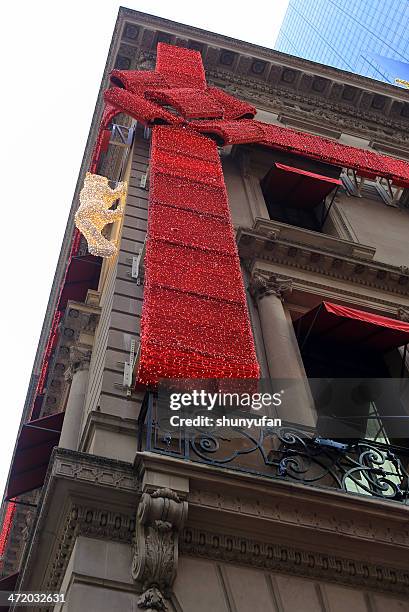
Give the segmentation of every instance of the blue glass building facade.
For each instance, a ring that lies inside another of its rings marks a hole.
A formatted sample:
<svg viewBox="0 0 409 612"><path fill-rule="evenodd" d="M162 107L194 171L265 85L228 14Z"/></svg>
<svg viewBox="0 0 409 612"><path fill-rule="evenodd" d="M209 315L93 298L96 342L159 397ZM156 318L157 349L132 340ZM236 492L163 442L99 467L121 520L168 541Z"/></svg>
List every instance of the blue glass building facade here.
<svg viewBox="0 0 409 612"><path fill-rule="evenodd" d="M394 84L395 78L409 80L409 0L290 0L275 46L276 50Z"/></svg>

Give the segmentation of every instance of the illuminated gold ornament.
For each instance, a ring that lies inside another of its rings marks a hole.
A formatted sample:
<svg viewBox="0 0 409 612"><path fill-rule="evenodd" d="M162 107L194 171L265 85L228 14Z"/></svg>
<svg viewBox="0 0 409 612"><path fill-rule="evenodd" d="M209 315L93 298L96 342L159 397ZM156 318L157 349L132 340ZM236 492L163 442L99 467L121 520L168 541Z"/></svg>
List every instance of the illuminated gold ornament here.
<svg viewBox="0 0 409 612"><path fill-rule="evenodd" d="M121 206L114 210L109 209L115 201L125 195L127 186L126 182L120 182L115 189L110 189L107 177L87 172L82 190L79 197L80 201L80 205L75 215L75 225L87 240L89 252L93 255L106 258L111 257L116 254L117 250L116 244L108 240L102 235L102 231L105 226L122 218L123 212L123 207Z"/></svg>
<svg viewBox="0 0 409 612"><path fill-rule="evenodd" d="M397 78L395 80L396 83L401 85L406 88L409 89L409 82L405 80Z"/></svg>

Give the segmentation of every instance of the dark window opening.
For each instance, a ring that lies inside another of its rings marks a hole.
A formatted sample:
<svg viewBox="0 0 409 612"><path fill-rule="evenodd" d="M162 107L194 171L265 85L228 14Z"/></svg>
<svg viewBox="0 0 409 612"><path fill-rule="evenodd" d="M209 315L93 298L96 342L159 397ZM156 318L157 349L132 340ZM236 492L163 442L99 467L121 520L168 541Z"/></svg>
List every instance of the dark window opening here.
<svg viewBox="0 0 409 612"><path fill-rule="evenodd" d="M376 441L386 444L391 443L401 446L407 446L407 440L402 438L402 420L395 417L407 415L408 409L407 402L403 402L403 390L408 388L405 380L400 387L387 365L384 355L357 350L352 344L349 348L312 340L302 353L303 363L310 382L318 415L318 430L321 437L349 441L360 438Z"/></svg>
<svg viewBox="0 0 409 612"><path fill-rule="evenodd" d="M323 204L319 205L319 210L306 210L291 208L283 202L274 202L274 200L265 195L266 202L271 221L274 220L294 226L314 231L321 232L322 228L321 220L323 215Z"/></svg>
<svg viewBox="0 0 409 612"><path fill-rule="evenodd" d="M308 377L318 416L318 432L322 437L350 442L361 439L407 447L409 443L409 380L403 358L406 352L397 350L409 341L409 326L402 322L357 310L323 302L320 306L307 313L295 322L295 329L306 373Z"/></svg>
<svg viewBox="0 0 409 612"><path fill-rule="evenodd" d="M281 155L275 154L272 166L261 181L261 186L271 220L273 220L310 230L321 232L334 198L336 191L341 184L340 178L341 168L291 155Z"/></svg>

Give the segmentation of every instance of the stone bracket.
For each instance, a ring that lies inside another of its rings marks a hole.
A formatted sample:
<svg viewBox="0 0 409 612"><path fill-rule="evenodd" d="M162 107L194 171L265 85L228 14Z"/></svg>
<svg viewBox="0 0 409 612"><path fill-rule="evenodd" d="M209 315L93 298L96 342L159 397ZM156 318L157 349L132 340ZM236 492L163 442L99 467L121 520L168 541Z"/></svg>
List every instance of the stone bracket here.
<svg viewBox="0 0 409 612"><path fill-rule="evenodd" d="M165 598L169 592L176 575L178 559L178 546L179 534L185 523L187 515L188 505L186 501L181 500L176 492L168 488L160 488L150 493L144 492L138 506L134 548L134 554L132 568L132 574L134 579L143 592L138 601L139 609L151 611L167 611Z"/></svg>

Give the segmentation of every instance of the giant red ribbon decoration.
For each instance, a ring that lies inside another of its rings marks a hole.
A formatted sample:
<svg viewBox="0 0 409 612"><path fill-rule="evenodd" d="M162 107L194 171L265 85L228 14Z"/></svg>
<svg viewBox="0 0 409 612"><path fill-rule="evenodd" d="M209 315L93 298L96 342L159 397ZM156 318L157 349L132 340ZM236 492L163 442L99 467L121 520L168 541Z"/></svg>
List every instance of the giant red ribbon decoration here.
<svg viewBox="0 0 409 612"><path fill-rule="evenodd" d="M13 520L16 509L16 504L11 501L7 503L4 514L2 526L0 534L0 571L3 571L4 557L13 523Z"/></svg>
<svg viewBox="0 0 409 612"><path fill-rule="evenodd" d="M146 384L154 384L161 378L257 378L259 373L249 321L243 284L217 146L208 138L182 127L158 126L153 129L152 142L150 202L146 251L146 278L141 327L141 349L138 374L138 380Z"/></svg>
<svg viewBox="0 0 409 612"><path fill-rule="evenodd" d="M145 384L154 384L161 378L256 378L259 374L241 274L222 171L215 138L223 144L256 143L333 164L392 179L398 184L409 184L409 166L407 162L335 142L331 140L254 120L255 108L214 87L207 86L200 52L159 43L155 71L113 71L110 78L114 86L105 92L106 105L93 161L95 167L102 146L103 132L114 115L123 111L145 125L153 126L151 162L151 182L146 255L146 279L141 328L141 350L137 380Z"/></svg>
<svg viewBox="0 0 409 612"><path fill-rule="evenodd" d="M104 116L112 116L113 110L126 113L148 125L163 123L153 126L150 173L150 200L145 263L146 273L141 328L141 345L137 379L145 385L156 384L160 378L258 378L259 373L241 273L218 150L215 142L190 125L193 120L247 117L254 117L255 109L207 85L199 52L159 44L157 66L155 72L112 71L112 81L125 87L113 87L105 93L107 108ZM176 109L177 115L168 108Z"/></svg>

